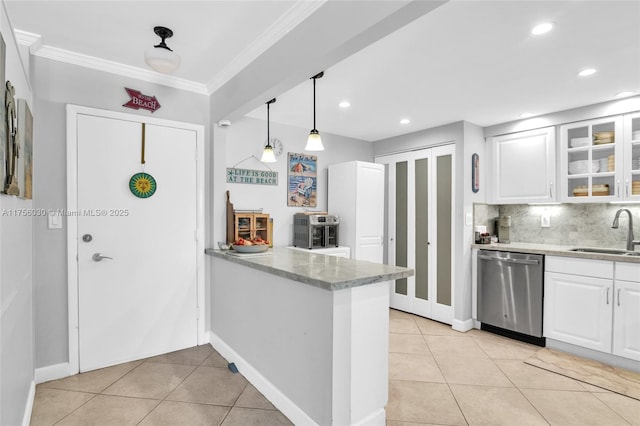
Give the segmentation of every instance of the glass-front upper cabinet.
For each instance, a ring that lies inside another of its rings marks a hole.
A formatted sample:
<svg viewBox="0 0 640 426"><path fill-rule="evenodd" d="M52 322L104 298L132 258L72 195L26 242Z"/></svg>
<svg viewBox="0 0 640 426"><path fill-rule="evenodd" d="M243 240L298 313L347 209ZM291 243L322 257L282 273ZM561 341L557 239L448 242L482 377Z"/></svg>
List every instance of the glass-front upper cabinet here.
<svg viewBox="0 0 640 426"><path fill-rule="evenodd" d="M561 187L561 201L576 203L583 202L601 202L616 201L624 197L623 178L624 137L622 116L615 116L564 125L560 127L561 145L560 181Z"/></svg>
<svg viewBox="0 0 640 426"><path fill-rule="evenodd" d="M624 115L624 156L623 173L622 178L625 192L621 195L627 200L640 201L640 112L636 113Z"/></svg>

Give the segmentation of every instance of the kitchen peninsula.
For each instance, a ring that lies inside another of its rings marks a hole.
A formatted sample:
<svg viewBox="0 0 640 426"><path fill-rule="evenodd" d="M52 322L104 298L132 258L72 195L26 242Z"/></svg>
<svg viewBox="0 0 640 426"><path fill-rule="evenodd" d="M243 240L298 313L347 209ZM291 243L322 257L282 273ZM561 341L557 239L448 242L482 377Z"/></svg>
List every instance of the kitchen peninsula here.
<svg viewBox="0 0 640 426"><path fill-rule="evenodd" d="M389 281L414 275L412 269L318 254L275 246L268 254L242 256L231 252L207 249L206 253L212 256L211 317L211 344L230 362L235 363L241 373L295 424L345 425L356 424L384 425L388 390L388 335Z"/></svg>

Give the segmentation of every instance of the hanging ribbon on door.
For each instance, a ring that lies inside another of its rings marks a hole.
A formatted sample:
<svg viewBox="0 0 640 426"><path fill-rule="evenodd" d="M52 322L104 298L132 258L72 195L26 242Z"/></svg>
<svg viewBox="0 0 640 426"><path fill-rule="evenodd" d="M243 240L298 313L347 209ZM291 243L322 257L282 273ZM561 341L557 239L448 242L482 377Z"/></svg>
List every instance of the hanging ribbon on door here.
<svg viewBox="0 0 640 426"><path fill-rule="evenodd" d="M157 188L156 180L149 174L145 172L145 151L146 127L145 123L142 123L141 153L141 172L133 175L129 182L129 188L133 195L139 198L149 198L154 194Z"/></svg>

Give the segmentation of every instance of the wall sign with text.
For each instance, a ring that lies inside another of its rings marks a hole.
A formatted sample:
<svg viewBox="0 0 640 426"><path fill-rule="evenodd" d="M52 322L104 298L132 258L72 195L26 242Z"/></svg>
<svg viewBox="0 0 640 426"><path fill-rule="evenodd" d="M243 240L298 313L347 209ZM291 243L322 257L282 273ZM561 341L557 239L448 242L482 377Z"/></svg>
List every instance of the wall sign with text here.
<svg viewBox="0 0 640 426"><path fill-rule="evenodd" d="M161 107L156 97L142 94L141 92L130 88L125 88L125 89L131 100L121 106L134 109L144 109L149 111L152 113Z"/></svg>
<svg viewBox="0 0 640 426"><path fill-rule="evenodd" d="M260 185L278 185L278 172L270 171L246 169L234 168L226 168L227 183L240 183Z"/></svg>

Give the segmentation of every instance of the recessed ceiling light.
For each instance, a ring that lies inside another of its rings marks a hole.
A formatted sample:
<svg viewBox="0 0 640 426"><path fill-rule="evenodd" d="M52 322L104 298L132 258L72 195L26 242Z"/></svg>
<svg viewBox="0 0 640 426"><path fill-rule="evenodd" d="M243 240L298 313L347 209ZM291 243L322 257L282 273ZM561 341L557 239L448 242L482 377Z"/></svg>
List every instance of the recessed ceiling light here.
<svg viewBox="0 0 640 426"><path fill-rule="evenodd" d="M592 75L596 73L596 69L592 68L588 68L583 70L578 73L578 76L583 77Z"/></svg>
<svg viewBox="0 0 640 426"><path fill-rule="evenodd" d="M342 108L347 108L351 106L350 102L346 101L343 101L339 103L339 107Z"/></svg>
<svg viewBox="0 0 640 426"><path fill-rule="evenodd" d="M410 122L410 120L406 118L400 120L400 124L409 124Z"/></svg>
<svg viewBox="0 0 640 426"><path fill-rule="evenodd" d="M531 34L536 35L540 35L548 32L553 28L553 24L547 22L536 25L531 31Z"/></svg>
<svg viewBox="0 0 640 426"><path fill-rule="evenodd" d="M624 91L617 94L616 97L620 97L619 98L631 96L635 94L635 92L631 91Z"/></svg>
<svg viewBox="0 0 640 426"><path fill-rule="evenodd" d="M520 118L529 118L533 116L535 114L533 114L529 112L524 112L526 113L522 113L519 117Z"/></svg>

